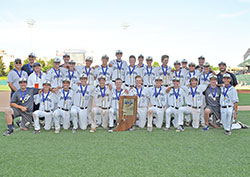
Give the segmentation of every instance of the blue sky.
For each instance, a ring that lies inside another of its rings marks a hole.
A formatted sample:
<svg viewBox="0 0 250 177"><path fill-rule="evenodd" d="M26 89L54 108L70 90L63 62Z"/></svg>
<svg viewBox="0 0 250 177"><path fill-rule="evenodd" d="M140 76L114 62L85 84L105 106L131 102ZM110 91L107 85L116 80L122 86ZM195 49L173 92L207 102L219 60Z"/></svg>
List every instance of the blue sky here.
<svg viewBox="0 0 250 177"><path fill-rule="evenodd" d="M159 61L162 54L169 54L171 66L175 60L180 60L184 58L197 63L197 58L203 54L212 65L217 65L221 60L225 61L231 66L235 66L243 60L243 54L250 46L250 0L154 0L156 1L148 0L124 0L120 1L110 0L103 1L99 0L93 0L89 1L81 0L62 1L57 0L51 1L45 0L41 1L21 0L1 1L0 20L0 49L4 49L5 51L18 57L24 58L31 52L30 41L30 32L25 20L31 18L37 21L32 32L33 47L32 52L36 53L39 57L54 57L56 50L62 51L65 49L83 49L87 50L87 55L94 56L95 64L99 63L100 58L102 54L107 54L113 59L115 50L120 49L124 51L124 59L127 59L130 54L138 55L142 53L146 56L151 55L155 61ZM127 30L123 30L121 26L125 21L131 25Z"/></svg>

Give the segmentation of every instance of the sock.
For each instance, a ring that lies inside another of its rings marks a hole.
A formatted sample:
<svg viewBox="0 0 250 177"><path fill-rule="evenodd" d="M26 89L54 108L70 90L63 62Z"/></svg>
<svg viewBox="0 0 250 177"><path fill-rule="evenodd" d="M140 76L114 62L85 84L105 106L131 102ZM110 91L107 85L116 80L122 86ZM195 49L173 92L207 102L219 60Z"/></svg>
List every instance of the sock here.
<svg viewBox="0 0 250 177"><path fill-rule="evenodd" d="M8 124L8 129L11 130L13 130L13 125L11 123L9 126Z"/></svg>

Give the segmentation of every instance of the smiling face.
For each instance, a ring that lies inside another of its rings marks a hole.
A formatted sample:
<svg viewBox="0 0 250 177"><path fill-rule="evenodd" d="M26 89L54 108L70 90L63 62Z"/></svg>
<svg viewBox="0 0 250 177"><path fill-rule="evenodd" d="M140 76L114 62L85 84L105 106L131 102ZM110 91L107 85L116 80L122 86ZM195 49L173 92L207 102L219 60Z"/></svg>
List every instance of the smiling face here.
<svg viewBox="0 0 250 177"><path fill-rule="evenodd" d="M102 78L100 80L99 78L99 83L102 88L105 86L106 80Z"/></svg>
<svg viewBox="0 0 250 177"><path fill-rule="evenodd" d="M23 82L19 82L20 88L23 90L25 90L27 86L27 82L21 81Z"/></svg>
<svg viewBox="0 0 250 177"><path fill-rule="evenodd" d="M174 66L177 71L181 70L180 69L180 64L175 64Z"/></svg>
<svg viewBox="0 0 250 177"><path fill-rule="evenodd" d="M174 80L173 83L175 88L179 87L179 83L181 82Z"/></svg>
<svg viewBox="0 0 250 177"><path fill-rule="evenodd" d="M148 66L152 66L152 60L146 60L146 62Z"/></svg>
<svg viewBox="0 0 250 177"><path fill-rule="evenodd" d="M223 81L225 85L229 85L231 81L231 78L227 77L223 77Z"/></svg>
<svg viewBox="0 0 250 177"><path fill-rule="evenodd" d="M210 81L210 85L212 86L216 86L217 82L217 79L213 78L211 78Z"/></svg>
<svg viewBox="0 0 250 177"><path fill-rule="evenodd" d="M164 58L162 62L163 65L165 66L169 65L168 64L169 59L168 58Z"/></svg>
<svg viewBox="0 0 250 177"><path fill-rule="evenodd" d="M63 88L66 90L68 90L70 86L70 82L66 81L64 81L63 84Z"/></svg>
<svg viewBox="0 0 250 177"><path fill-rule="evenodd" d="M122 56L122 53L117 53L116 56L118 60L121 60Z"/></svg>
<svg viewBox="0 0 250 177"><path fill-rule="evenodd" d="M205 59L199 59L198 61L200 66L204 66L203 65L205 61Z"/></svg>
<svg viewBox="0 0 250 177"><path fill-rule="evenodd" d="M35 68L34 66L34 70L36 73L40 73L41 69L41 66L36 66Z"/></svg>
<svg viewBox="0 0 250 177"><path fill-rule="evenodd" d="M108 62L108 59L106 58L102 58L102 65L107 66Z"/></svg>
<svg viewBox="0 0 250 177"><path fill-rule="evenodd" d="M80 80L82 85L86 85L87 83L87 78L85 78L81 77Z"/></svg>
<svg viewBox="0 0 250 177"><path fill-rule="evenodd" d="M51 84L43 84L43 88L45 92L48 92L49 91L51 86L49 85Z"/></svg>
<svg viewBox="0 0 250 177"><path fill-rule="evenodd" d="M208 66L204 66L204 72L207 73L209 72L210 67Z"/></svg>
<svg viewBox="0 0 250 177"><path fill-rule="evenodd" d="M122 84L122 80L116 80L115 84L117 89L120 88L121 88Z"/></svg>
<svg viewBox="0 0 250 177"><path fill-rule="evenodd" d="M69 62L70 58L71 57L66 56L62 59L64 59L64 63L67 64Z"/></svg>
<svg viewBox="0 0 250 177"><path fill-rule="evenodd" d="M136 59L132 57L130 59L129 57L129 62L131 66L134 66L136 61Z"/></svg>
<svg viewBox="0 0 250 177"><path fill-rule="evenodd" d="M35 57L31 56L30 55L29 60L30 64L33 64L35 60Z"/></svg>
<svg viewBox="0 0 250 177"><path fill-rule="evenodd" d="M197 79L191 79L190 83L191 81L191 86L194 87L196 87L198 82L197 83Z"/></svg>
<svg viewBox="0 0 250 177"><path fill-rule="evenodd" d="M74 63L70 63L69 66L70 71L73 71L75 66L75 64Z"/></svg>
<svg viewBox="0 0 250 177"><path fill-rule="evenodd" d="M222 64L219 65L220 72L225 72L226 70L226 65Z"/></svg>
<svg viewBox="0 0 250 177"><path fill-rule="evenodd" d="M143 57L139 57L138 60L139 60L139 64L141 64L142 66L144 59Z"/></svg>
<svg viewBox="0 0 250 177"><path fill-rule="evenodd" d="M54 66L57 70L59 68L60 64L60 62L54 62Z"/></svg>
<svg viewBox="0 0 250 177"><path fill-rule="evenodd" d="M142 87L141 86L143 82L142 78L141 77L137 77L135 81L136 82L136 86L138 87Z"/></svg>
<svg viewBox="0 0 250 177"><path fill-rule="evenodd" d="M162 80L161 79L159 80L155 80L156 86L158 88L160 88L162 84Z"/></svg>
<svg viewBox="0 0 250 177"><path fill-rule="evenodd" d="M86 67L89 68L91 66L92 62L93 61L87 60L86 61Z"/></svg>
<svg viewBox="0 0 250 177"><path fill-rule="evenodd" d="M189 71L192 72L195 70L195 66L189 66Z"/></svg>
<svg viewBox="0 0 250 177"><path fill-rule="evenodd" d="M19 70L19 68L20 70L22 66L22 62L20 61L16 61L15 64L15 68Z"/></svg>

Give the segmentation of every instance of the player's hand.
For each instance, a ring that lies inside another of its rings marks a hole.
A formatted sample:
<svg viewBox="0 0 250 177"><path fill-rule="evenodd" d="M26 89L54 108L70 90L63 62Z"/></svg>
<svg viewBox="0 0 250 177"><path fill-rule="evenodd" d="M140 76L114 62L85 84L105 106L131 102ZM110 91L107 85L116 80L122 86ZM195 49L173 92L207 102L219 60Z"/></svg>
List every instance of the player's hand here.
<svg viewBox="0 0 250 177"><path fill-rule="evenodd" d="M125 93L128 94L129 94L129 92L126 88L125 90Z"/></svg>
<svg viewBox="0 0 250 177"><path fill-rule="evenodd" d="M238 118L237 117L237 113L234 113L234 119Z"/></svg>
<svg viewBox="0 0 250 177"><path fill-rule="evenodd" d="M26 112L27 110L27 108L22 106L20 107L21 111Z"/></svg>
<svg viewBox="0 0 250 177"><path fill-rule="evenodd" d="M81 83L77 83L78 87Z"/></svg>
<svg viewBox="0 0 250 177"><path fill-rule="evenodd" d="M112 85L109 83L107 84L110 90L112 90Z"/></svg>
<svg viewBox="0 0 250 177"><path fill-rule="evenodd" d="M213 75L215 75L216 77L216 75L215 71L211 71Z"/></svg>
<svg viewBox="0 0 250 177"><path fill-rule="evenodd" d="M109 64L109 67L112 67L112 64Z"/></svg>
<svg viewBox="0 0 250 177"><path fill-rule="evenodd" d="M43 90L44 89L40 89L38 92L39 95L41 95L41 94Z"/></svg>

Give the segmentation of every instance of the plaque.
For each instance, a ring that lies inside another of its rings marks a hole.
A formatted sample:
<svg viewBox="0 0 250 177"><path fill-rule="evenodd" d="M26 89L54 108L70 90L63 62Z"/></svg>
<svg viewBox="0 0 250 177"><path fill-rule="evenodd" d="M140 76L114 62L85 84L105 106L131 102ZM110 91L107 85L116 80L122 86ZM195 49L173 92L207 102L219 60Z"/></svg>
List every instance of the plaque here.
<svg viewBox="0 0 250 177"><path fill-rule="evenodd" d="M116 129L116 131L123 131L127 130L133 126L136 120L137 116L137 96L121 96L119 100L119 110L118 123Z"/></svg>

